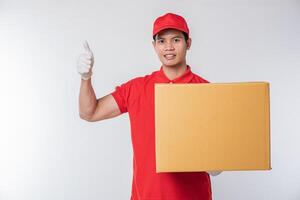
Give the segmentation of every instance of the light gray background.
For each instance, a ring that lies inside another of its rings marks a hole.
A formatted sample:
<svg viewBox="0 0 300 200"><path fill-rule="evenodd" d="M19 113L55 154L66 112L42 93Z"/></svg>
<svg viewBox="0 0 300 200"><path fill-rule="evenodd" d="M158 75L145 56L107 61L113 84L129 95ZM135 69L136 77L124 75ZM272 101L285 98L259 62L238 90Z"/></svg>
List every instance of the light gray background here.
<svg viewBox="0 0 300 200"><path fill-rule="evenodd" d="M35 0L21 1L0 1L0 89L1 93L0 106L0 200L79 200L86 199L129 200L131 188L132 166L132 154L129 119L127 114L101 122L92 123L81 120L78 113L78 101L80 78L76 70L76 61L79 54L83 52L82 41L87 39L95 56L93 85L98 98L113 91L114 87L134 77L148 74L160 68L160 63L152 47L151 40L152 23L156 17L167 12L173 12L183 15L189 24L193 41L191 49L188 54L188 62L194 72L213 82L260 81L269 81L271 88L271 117L272 171L225 172L212 179L213 196L215 200L300 200L300 134L300 105L300 5L299 1L195 1L105 1L39 1Z"/></svg>

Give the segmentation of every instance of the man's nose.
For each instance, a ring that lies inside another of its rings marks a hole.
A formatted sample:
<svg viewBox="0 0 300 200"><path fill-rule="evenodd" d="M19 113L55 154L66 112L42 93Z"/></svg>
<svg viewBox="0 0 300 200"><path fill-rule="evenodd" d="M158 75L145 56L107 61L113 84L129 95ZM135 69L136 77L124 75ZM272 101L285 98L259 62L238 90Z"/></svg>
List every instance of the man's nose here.
<svg viewBox="0 0 300 200"><path fill-rule="evenodd" d="M174 50L174 46L173 46L172 42L166 42L165 45L165 50Z"/></svg>

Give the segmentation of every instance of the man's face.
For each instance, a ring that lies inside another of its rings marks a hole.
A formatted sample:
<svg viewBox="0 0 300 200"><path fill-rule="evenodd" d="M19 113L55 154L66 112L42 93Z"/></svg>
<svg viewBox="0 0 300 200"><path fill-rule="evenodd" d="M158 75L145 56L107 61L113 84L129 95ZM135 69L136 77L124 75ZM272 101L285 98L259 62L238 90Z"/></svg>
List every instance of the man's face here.
<svg viewBox="0 0 300 200"><path fill-rule="evenodd" d="M163 65L171 67L176 67L186 63L186 51L190 48L191 44L191 40L190 37L186 43L184 36L182 32L175 29L165 29L157 34L155 39L157 40L153 41L153 45L158 56Z"/></svg>

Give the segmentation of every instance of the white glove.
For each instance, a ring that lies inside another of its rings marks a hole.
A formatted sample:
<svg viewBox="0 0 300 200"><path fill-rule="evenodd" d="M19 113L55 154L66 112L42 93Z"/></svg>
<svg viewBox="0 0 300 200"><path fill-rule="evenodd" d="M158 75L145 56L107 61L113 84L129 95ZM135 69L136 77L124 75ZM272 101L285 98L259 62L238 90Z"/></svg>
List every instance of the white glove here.
<svg viewBox="0 0 300 200"><path fill-rule="evenodd" d="M87 80L90 79L93 73L92 70L94 63L94 57L92 51L91 51L87 42L88 41L84 41L83 45L85 50L85 52L79 55L77 63L77 68L78 72L83 80Z"/></svg>
<svg viewBox="0 0 300 200"><path fill-rule="evenodd" d="M208 171L209 175L214 176L216 176L220 174L221 173L223 172L221 171Z"/></svg>

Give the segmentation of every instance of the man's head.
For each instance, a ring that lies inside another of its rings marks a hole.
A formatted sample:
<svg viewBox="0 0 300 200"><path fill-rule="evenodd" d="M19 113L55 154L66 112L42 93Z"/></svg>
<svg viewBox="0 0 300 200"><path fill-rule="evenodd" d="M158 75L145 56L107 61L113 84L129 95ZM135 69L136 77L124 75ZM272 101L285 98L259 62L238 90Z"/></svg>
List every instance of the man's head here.
<svg viewBox="0 0 300 200"><path fill-rule="evenodd" d="M168 66L178 66L186 64L186 51L190 48L191 44L191 39L189 36L189 30L186 22L184 18L178 15L172 13L168 13L164 15L157 18L154 23L152 37L153 35L153 45L156 52L159 58L163 65Z"/></svg>

